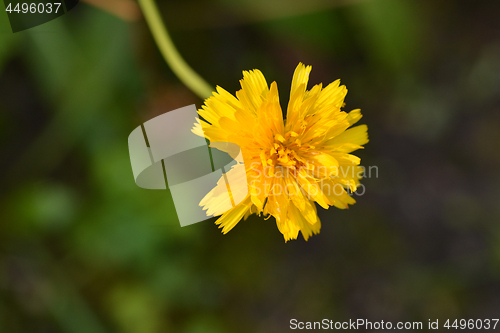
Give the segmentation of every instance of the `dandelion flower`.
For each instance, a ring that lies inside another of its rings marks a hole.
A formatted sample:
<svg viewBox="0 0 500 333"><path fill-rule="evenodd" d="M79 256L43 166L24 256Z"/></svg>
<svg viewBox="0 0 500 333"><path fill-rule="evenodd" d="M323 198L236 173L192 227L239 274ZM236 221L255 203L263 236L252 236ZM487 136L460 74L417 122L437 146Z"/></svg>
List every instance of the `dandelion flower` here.
<svg viewBox="0 0 500 333"><path fill-rule="evenodd" d="M250 214L256 214L275 218L277 226L286 241L297 238L300 231L306 241L313 234L319 233L321 226L315 203L326 209L332 206L343 209L356 202L347 191L355 191L363 174L363 169L357 156L349 154L368 142L367 125L362 125L351 128L362 116L359 109L347 113L341 110L348 90L337 80L324 88L319 84L307 90L309 75L312 68L299 63L293 76L285 121L280 105L276 81L269 86L260 70L243 71L240 89L235 96L218 86L199 111L200 119L193 129L196 134L207 137L214 146L218 142L230 142L238 145L242 152L246 177L240 180L246 183L248 190L245 199L233 207L227 196L220 195L227 189L223 180L199 203L209 215L220 216L216 222L224 234L228 232L242 219L247 219Z"/></svg>

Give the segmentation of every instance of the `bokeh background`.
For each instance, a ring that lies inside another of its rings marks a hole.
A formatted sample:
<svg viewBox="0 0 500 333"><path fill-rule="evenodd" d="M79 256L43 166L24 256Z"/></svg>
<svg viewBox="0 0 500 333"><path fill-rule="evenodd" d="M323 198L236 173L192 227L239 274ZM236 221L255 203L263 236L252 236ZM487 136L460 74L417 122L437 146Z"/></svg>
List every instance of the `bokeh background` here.
<svg viewBox="0 0 500 333"><path fill-rule="evenodd" d="M348 89L346 110L362 108L371 141L358 153L364 166L378 166L378 176L363 180L367 192L348 210L320 210L322 232L306 242L300 237L285 244L272 219L252 218L237 225L228 235L222 235L212 220L180 228L169 192L139 189L134 183L127 148L127 135L139 124L169 110L202 101L181 84L163 60L135 3L123 0L87 1L57 20L13 35L2 13L0 25L0 332L63 332L67 333L142 332L220 333L229 332L286 332L293 317L300 321L364 319L375 321L418 321L499 317L500 291L500 1L394 0L338 1L196 0L160 2L161 13L177 46L189 64L209 82L236 92L242 70L260 68L270 82L277 80L283 106L287 102L292 72L299 61L314 66L309 85L341 79Z"/></svg>

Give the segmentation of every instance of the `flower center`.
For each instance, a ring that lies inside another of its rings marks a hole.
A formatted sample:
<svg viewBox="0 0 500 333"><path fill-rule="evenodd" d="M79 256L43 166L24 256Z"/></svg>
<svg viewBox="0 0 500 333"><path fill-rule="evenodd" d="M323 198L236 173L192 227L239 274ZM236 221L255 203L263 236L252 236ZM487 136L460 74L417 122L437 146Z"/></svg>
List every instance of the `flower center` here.
<svg viewBox="0 0 500 333"><path fill-rule="evenodd" d="M299 156L298 152L307 150L311 148L309 145L302 145L297 133L290 131L284 137L280 134L275 135L274 142L270 148L261 152L261 160L264 167L286 167L295 170L306 164L305 159Z"/></svg>

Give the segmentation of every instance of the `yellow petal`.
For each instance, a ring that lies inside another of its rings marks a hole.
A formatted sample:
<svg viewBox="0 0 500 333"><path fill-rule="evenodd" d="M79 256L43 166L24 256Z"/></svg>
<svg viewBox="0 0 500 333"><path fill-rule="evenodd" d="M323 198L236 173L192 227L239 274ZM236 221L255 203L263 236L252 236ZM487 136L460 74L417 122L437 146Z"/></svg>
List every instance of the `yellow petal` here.
<svg viewBox="0 0 500 333"><path fill-rule="evenodd" d="M318 185L314 179L306 174L302 171L297 175L297 180L301 189L304 190L306 195L312 200L316 201L322 208L328 209L329 205L328 204L328 200L324 197L323 193Z"/></svg>
<svg viewBox="0 0 500 333"><path fill-rule="evenodd" d="M243 71L243 78L240 82L242 89L236 93L237 98L241 103L243 107L253 112L257 110L264 100L269 90L268 85L264 76L260 70L254 70L250 71Z"/></svg>
<svg viewBox="0 0 500 333"><path fill-rule="evenodd" d="M321 188L324 195L328 200L330 205L332 205L340 209L347 209L349 204L353 205L356 201L352 197L347 194L342 185L331 180L322 180L320 183Z"/></svg>
<svg viewBox="0 0 500 333"><path fill-rule="evenodd" d="M304 217L298 209L292 204L291 204L289 208L289 216L290 224L292 223L298 226L303 236L306 241L314 234L318 234L321 227L321 223L319 219L313 224L310 224ZM284 234L286 241L286 235ZM290 239L296 239L296 235L295 238Z"/></svg>
<svg viewBox="0 0 500 333"><path fill-rule="evenodd" d="M347 130L325 143L325 148L332 151L339 152L349 153L353 151L364 147L361 146L368 142L367 125L360 125L355 127L354 127Z"/></svg>
<svg viewBox="0 0 500 333"><path fill-rule="evenodd" d="M231 230L244 216L250 208L250 200L248 196L244 201L222 215L214 224L219 225L219 228L223 228L221 233L225 234Z"/></svg>
<svg viewBox="0 0 500 333"><path fill-rule="evenodd" d="M305 91L308 83L309 77L309 75L312 69L312 66L306 66L302 63L299 63L294 72L292 80L290 96L294 95L297 91L301 92L303 95Z"/></svg>
<svg viewBox="0 0 500 333"><path fill-rule="evenodd" d="M352 125L359 121L362 117L361 111L360 109L356 109L351 111L348 113L347 119L350 125Z"/></svg>

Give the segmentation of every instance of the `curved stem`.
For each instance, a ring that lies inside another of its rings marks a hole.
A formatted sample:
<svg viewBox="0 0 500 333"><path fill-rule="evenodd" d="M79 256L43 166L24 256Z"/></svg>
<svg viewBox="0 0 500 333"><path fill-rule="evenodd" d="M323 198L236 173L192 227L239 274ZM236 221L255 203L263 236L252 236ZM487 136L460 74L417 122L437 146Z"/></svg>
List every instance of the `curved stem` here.
<svg viewBox="0 0 500 333"><path fill-rule="evenodd" d="M208 98L211 94L213 90L211 86L188 65L181 56L175 47L162 20L157 7L153 0L138 0L138 1L149 27L161 53L172 70L185 85L202 99Z"/></svg>

